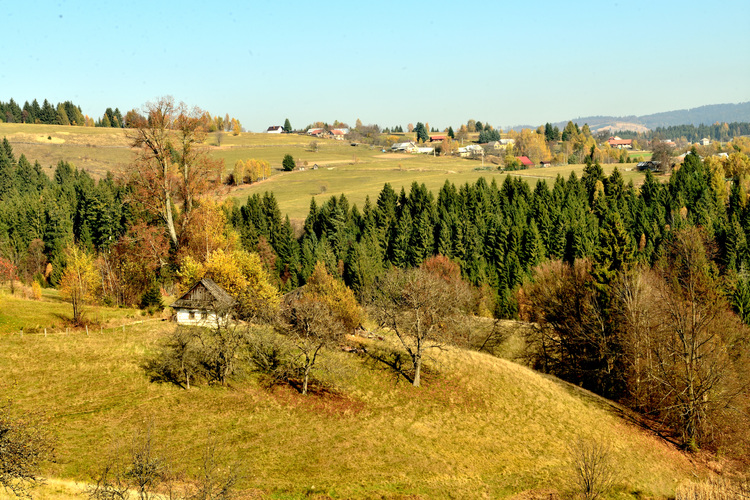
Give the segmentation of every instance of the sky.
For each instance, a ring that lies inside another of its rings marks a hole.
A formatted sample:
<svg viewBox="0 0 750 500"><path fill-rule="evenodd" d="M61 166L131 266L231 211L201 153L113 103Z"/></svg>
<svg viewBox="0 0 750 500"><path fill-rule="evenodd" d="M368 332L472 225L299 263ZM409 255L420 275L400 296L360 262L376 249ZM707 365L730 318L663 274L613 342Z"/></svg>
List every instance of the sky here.
<svg viewBox="0 0 750 500"><path fill-rule="evenodd" d="M318 121L375 124L385 127L420 122L442 129L475 120L498 127L541 124L595 115L641 115L712 104L750 102L750 3L746 0L709 2L689 0L514 1L334 1L128 1L4 0L0 9L3 60L0 66L0 101L73 101L86 114L99 119L107 107L119 108L123 115L165 95L216 115L237 117L246 130L259 132L288 118L295 129Z"/></svg>

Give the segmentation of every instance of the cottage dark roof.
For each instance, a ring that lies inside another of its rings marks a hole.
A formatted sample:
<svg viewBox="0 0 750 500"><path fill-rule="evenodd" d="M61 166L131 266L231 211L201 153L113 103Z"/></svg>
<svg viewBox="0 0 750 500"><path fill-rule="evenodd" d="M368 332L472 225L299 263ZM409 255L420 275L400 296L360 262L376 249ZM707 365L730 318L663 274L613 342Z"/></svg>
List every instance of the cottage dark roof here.
<svg viewBox="0 0 750 500"><path fill-rule="evenodd" d="M204 310L228 309L236 304L236 300L232 297L220 286L208 277L204 277L193 285L188 291L172 303L171 308L180 308Z"/></svg>

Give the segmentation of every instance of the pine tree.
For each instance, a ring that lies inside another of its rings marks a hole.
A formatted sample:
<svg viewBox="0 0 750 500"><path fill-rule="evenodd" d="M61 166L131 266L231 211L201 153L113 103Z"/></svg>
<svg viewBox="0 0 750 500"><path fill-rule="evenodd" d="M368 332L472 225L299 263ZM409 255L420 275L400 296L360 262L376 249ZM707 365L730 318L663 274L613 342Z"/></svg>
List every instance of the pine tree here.
<svg viewBox="0 0 750 500"><path fill-rule="evenodd" d="M0 200L3 200L7 198L16 185L16 168L11 158L9 158L4 147L0 152Z"/></svg>

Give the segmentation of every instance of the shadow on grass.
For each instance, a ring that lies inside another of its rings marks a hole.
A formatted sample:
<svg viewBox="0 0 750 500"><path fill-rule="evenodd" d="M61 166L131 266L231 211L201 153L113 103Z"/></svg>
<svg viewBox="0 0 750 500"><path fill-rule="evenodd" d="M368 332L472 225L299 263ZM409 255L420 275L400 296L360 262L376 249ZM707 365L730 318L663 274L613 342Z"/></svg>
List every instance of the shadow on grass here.
<svg viewBox="0 0 750 500"><path fill-rule="evenodd" d="M364 346L356 351L358 355L371 365L377 367L384 368L390 372L394 378L394 384L400 383L402 377L410 383L413 383L414 377L409 356L388 346L372 345ZM424 371L424 365L422 369Z"/></svg>
<svg viewBox="0 0 750 500"><path fill-rule="evenodd" d="M640 428L679 448L680 444L678 436L666 425L653 419L648 416L630 409L625 406L615 402L588 390L569 382L565 381L554 376L538 372L543 376L556 384L569 394L586 402L595 405Z"/></svg>

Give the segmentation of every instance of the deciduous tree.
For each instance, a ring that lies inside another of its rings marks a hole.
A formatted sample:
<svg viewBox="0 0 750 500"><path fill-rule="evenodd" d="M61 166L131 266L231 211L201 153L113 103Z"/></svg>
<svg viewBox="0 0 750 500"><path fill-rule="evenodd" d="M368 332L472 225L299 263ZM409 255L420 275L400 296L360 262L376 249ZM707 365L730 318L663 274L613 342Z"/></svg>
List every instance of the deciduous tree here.
<svg viewBox="0 0 750 500"><path fill-rule="evenodd" d="M307 284L300 289L288 295L281 309L279 327L280 331L288 336L300 354L300 367L303 374L302 394L307 394L310 374L315 365L321 350L340 341L347 332L351 332L361 322L361 312L352 291L328 273L324 264L318 262Z"/></svg>
<svg viewBox="0 0 750 500"><path fill-rule="evenodd" d="M101 278L94 264L94 257L76 246L72 246L67 251L67 263L60 284L60 289L63 297L71 303L73 308L73 323L82 324L84 306L95 299L97 289L100 285Z"/></svg>
<svg viewBox="0 0 750 500"><path fill-rule="evenodd" d="M373 293L373 302L377 322L393 331L410 357L413 371L412 385L420 387L422 365L426 352L435 348L440 348L454 339L460 330L462 316L467 313L471 298L468 286L448 273L436 272L428 267L406 269L393 268L376 284L377 288Z"/></svg>
<svg viewBox="0 0 750 500"><path fill-rule="evenodd" d="M137 150L134 166L127 177L132 187L135 199L164 222L172 245L179 249L181 232L189 225L195 201L213 185L219 183L223 163L210 158L203 144L207 126L202 113L196 108L190 110L183 104L176 105L171 97L164 97L155 102L147 104L144 110L146 116L130 116L132 131L129 135L132 146ZM177 213L173 213L173 207L177 207Z"/></svg>

